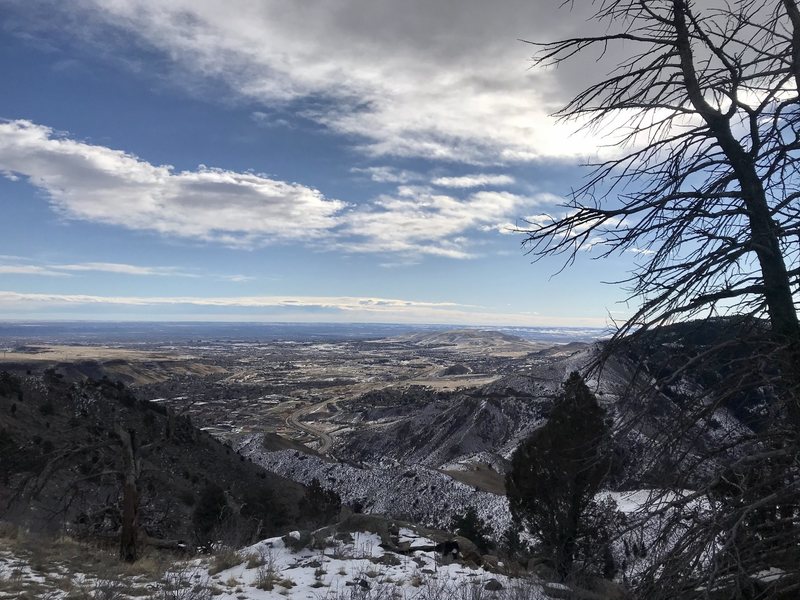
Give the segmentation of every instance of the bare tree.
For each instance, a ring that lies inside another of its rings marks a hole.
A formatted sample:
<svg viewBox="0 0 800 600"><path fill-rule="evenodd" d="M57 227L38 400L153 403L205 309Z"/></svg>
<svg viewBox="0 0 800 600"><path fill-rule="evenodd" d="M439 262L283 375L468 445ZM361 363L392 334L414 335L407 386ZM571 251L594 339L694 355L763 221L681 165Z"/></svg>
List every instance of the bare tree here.
<svg viewBox="0 0 800 600"><path fill-rule="evenodd" d="M562 215L546 215L529 222L525 247L535 259L561 255L569 266L583 250L591 249L601 258L624 252L637 253L638 263L626 282L638 309L618 330L607 350L609 356L627 336L642 336L664 324L717 315L744 315L766 321L770 334L746 366L749 375L716 390L714 400L685 411L683 422L664 435L674 442L693 434L699 422L743 386L774 388L769 427L722 442L708 452L738 456L725 470L711 473L694 495L673 496L660 514L677 515L675 523L664 529L664 552L650 574L649 597L671 596L682 577L686 583L680 597L708 596L713 588L725 597L759 597L757 571L788 564L797 557L798 498L797 451L800 432L800 327L795 303L800 283L800 202L798 167L800 115L800 11L795 0L775 0L763 3L677 0L597 0L594 20L605 27L601 34L536 44L535 65L554 66L587 53L594 58L609 55L619 43L626 56L607 75L578 93L557 115L590 128L612 129L617 141L608 159L595 163L586 183L574 191ZM793 576L774 577L787 594L798 587L797 570ZM709 455L689 460L698 471ZM698 502L714 509L698 515ZM697 526L685 527L687 513Z"/></svg>
<svg viewBox="0 0 800 600"><path fill-rule="evenodd" d="M602 53L615 41L642 49L623 62L608 77L584 89L558 113L559 118L580 120L588 127L608 127L610 115L623 154L596 165L586 184L574 191L566 216L545 218L531 224L526 243L534 257L564 254L570 262L586 246L601 248L601 256L627 251L637 252L643 260L631 278L633 298L644 298L638 311L622 328L623 333L702 313L723 311L733 303L737 311L768 317L781 344L796 345L800 332L794 301L799 271L786 266L797 259L796 237L799 233L797 175L797 84L800 80L800 15L793 0L784 0L771 8L744 2L696 13L688 0L603 0L595 18L620 31L541 44L534 61L540 65L555 65L595 47Z"/></svg>

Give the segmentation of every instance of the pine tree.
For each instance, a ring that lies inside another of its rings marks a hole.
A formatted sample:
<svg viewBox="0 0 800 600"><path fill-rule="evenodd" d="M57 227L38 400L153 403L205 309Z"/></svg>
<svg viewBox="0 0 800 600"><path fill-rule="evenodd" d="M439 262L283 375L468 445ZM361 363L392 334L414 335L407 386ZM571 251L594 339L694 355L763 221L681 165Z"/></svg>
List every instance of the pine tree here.
<svg viewBox="0 0 800 600"><path fill-rule="evenodd" d="M530 549L526 541L521 538L519 525L513 523L506 528L501 537L500 542L500 549L504 555L513 560L518 561L524 565L529 557Z"/></svg>
<svg viewBox="0 0 800 600"><path fill-rule="evenodd" d="M215 483L209 482L201 491L193 512L193 523L198 540L204 543L210 541L216 529L232 515L222 488Z"/></svg>
<svg viewBox="0 0 800 600"><path fill-rule="evenodd" d="M512 457L512 469L507 478L507 492L514 521L524 524L533 535L540 539L544 550L551 558L558 573L563 577L570 573L576 557L579 539L586 533L588 524L584 518L603 479L610 467L610 455L608 451L609 429L603 411L579 374L573 372L563 385L563 390L554 405L549 420L517 448Z"/></svg>
<svg viewBox="0 0 800 600"><path fill-rule="evenodd" d="M315 525L322 525L330 522L338 515L341 508L341 500L339 496L335 491L323 488L320 482L317 478L313 478L308 486L304 497L301 502L301 512L309 521Z"/></svg>
<svg viewBox="0 0 800 600"><path fill-rule="evenodd" d="M491 537L492 531L482 518L479 517L476 509L471 505L462 516L454 516L452 524L452 529L459 535L468 539L474 543L482 553L487 553L492 545Z"/></svg>

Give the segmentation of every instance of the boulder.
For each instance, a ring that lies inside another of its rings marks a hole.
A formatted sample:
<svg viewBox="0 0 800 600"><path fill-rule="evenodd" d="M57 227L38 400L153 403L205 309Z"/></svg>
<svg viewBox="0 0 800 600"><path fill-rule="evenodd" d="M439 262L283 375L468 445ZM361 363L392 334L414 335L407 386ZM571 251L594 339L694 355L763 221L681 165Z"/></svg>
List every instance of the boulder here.
<svg viewBox="0 0 800 600"><path fill-rule="evenodd" d="M482 564L482 556L477 546L470 539L460 536L456 536L451 539L458 543L459 550L462 560L466 563L472 563L477 566Z"/></svg>
<svg viewBox="0 0 800 600"><path fill-rule="evenodd" d="M312 543L312 532L305 530L300 531L293 531L282 538L282 540L288 548L295 552L310 546Z"/></svg>
<svg viewBox="0 0 800 600"><path fill-rule="evenodd" d="M379 557L370 559L375 563L387 566L397 566L403 563L395 554L387 552Z"/></svg>
<svg viewBox="0 0 800 600"><path fill-rule="evenodd" d="M390 532L390 527L392 524L387 518L375 515L371 515L356 513L352 513L334 526L337 531L342 532L360 532L367 531L378 534L382 544L391 545Z"/></svg>
<svg viewBox="0 0 800 600"><path fill-rule="evenodd" d="M500 591L505 587L496 579L491 579L484 585L484 589L488 591Z"/></svg>
<svg viewBox="0 0 800 600"><path fill-rule="evenodd" d="M573 589L561 583L545 583L543 586L543 591L547 597L557 599L571 599L575 598Z"/></svg>
<svg viewBox="0 0 800 600"><path fill-rule="evenodd" d="M497 556L491 555L483 555L481 558L481 562L484 567L488 570L495 572L500 572L501 564Z"/></svg>

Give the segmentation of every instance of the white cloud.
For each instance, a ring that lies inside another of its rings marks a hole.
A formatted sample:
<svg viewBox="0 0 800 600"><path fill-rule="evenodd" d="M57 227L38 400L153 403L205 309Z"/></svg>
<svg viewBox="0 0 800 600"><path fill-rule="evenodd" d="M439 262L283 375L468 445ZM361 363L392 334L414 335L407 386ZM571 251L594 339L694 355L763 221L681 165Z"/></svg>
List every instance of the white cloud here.
<svg viewBox="0 0 800 600"><path fill-rule="evenodd" d="M654 250L643 248L634 247L627 249L627 252L633 253L638 255L642 255L646 256L655 254Z"/></svg>
<svg viewBox="0 0 800 600"><path fill-rule="evenodd" d="M106 307L98 313L105 319L112 310L126 311L147 309L148 316L159 307L182 306L210 311L203 316L215 320L230 318L241 321L241 311L247 311L249 319L272 321L286 319L293 321L318 320L321 312L325 314L325 320L347 322L377 322L506 325L532 326L555 325L602 327L607 326L607 319L595 317L552 317L531 312L517 313L488 312L484 308L450 302L431 302L374 297L326 296L251 296L229 297L160 297L106 296L51 293L24 293L12 291L0 291L0 318L13 317L18 311L30 316L34 313L52 315L55 310L67 311L55 314L69 316L95 314L84 312ZM184 312L186 318L196 318L196 313ZM175 318L174 313L169 313L171 321ZM226 311L239 311L230 315Z"/></svg>
<svg viewBox="0 0 800 600"><path fill-rule="evenodd" d="M288 183L250 172L241 173L201 166L197 171L175 171L171 166L156 166L128 153L57 136L52 129L26 121L0 122L0 169L26 177L35 186L45 190L53 207L65 217L92 221L136 229L154 230L167 235L220 242L229 245L248 246L276 241L306 239L337 226L339 212L346 206L343 202L326 198L318 190L294 183Z"/></svg>
<svg viewBox="0 0 800 600"><path fill-rule="evenodd" d="M187 296L165 297L107 296L73 294L20 293L11 291L0 291L0 303L7 304L24 301L52 304L109 304L151 306L162 305L187 305L229 307L265 308L272 307L325 308L341 310L369 310L382 311L414 307L439 308L466 306L450 302L427 302L369 297L329 296L250 296L228 297L195 297Z"/></svg>
<svg viewBox="0 0 800 600"><path fill-rule="evenodd" d="M50 276L66 276L67 274L44 266L25 264L16 264L12 265L0 265L0 274L13 275L27 275Z"/></svg>
<svg viewBox="0 0 800 600"><path fill-rule="evenodd" d="M225 275L221 277L222 279L233 282L238 283L244 283L254 281L257 279L256 277L239 274L235 274L233 275Z"/></svg>
<svg viewBox="0 0 800 600"><path fill-rule="evenodd" d="M467 188L510 185L515 183L515 179L510 175L498 174L473 174L469 175L452 177L439 177L432 180L432 184L442 187L459 188Z"/></svg>
<svg viewBox="0 0 800 600"><path fill-rule="evenodd" d="M514 218L524 209L553 199L547 193L528 198L503 191L476 191L463 199L436 193L428 186L399 185L396 196L381 196L371 202L357 206L326 198L320 191L295 183L287 183L249 172L242 173L206 167L193 171L176 171L168 166L156 166L128 153L57 136L52 129L26 121L0 122L0 168L26 177L30 183L44 191L54 209L65 217L240 247L250 247L276 242L301 242L324 239L331 245L354 252L400 253L406 256L432 255L459 258L474 257L472 233L486 230L486 226ZM182 275L172 267L151 267L102 262L49 266L63 272L100 271L138 275Z"/></svg>
<svg viewBox="0 0 800 600"><path fill-rule="evenodd" d="M260 111L255 111L251 113L251 119L259 126L266 129L277 127L282 127L291 128L292 124L284 118L277 117L266 112Z"/></svg>
<svg viewBox="0 0 800 600"><path fill-rule="evenodd" d="M603 236L607 234L615 235L616 230L623 222L623 217L611 217L604 219L596 218L589 220L585 220L573 225L569 230L559 230L556 235L562 239L569 240L579 251L590 251L596 246L604 246L609 244L609 240ZM510 233L524 233L529 230L534 231L543 227L548 227L563 219L575 214L574 210L559 215L543 214L526 216L522 219L517 231ZM552 203L558 198L548 194L548 201ZM649 251L632 250L646 255Z"/></svg>
<svg viewBox="0 0 800 600"><path fill-rule="evenodd" d="M178 267L168 266L146 266L121 263L99 262L87 262L68 264L32 264L30 260L24 257L0 255L0 259L6 263L0 265L0 274L67 277L82 273L105 273L135 276L210 278L239 283L252 281L258 279L253 276L238 274L217 275L205 273L185 271Z"/></svg>
<svg viewBox="0 0 800 600"><path fill-rule="evenodd" d="M397 197L383 196L376 200L372 209L353 213L348 217L347 232L356 239L343 244L344 248L360 252L387 252L405 254L414 256L431 255L453 258L469 258L474 256L474 241L463 235L465 231L481 228L504 218L508 218L524 208L537 203L537 198L525 197L501 191L478 191L462 200L447 195L435 194L423 190L406 190Z"/></svg>
<svg viewBox="0 0 800 600"><path fill-rule="evenodd" d="M552 72L528 69L532 48L517 40L541 36L549 39L582 20L579 7L569 14L543 9L540 3L515 0L498 4L472 0L452 4L417 0L399 3L390 0L322 2L183 0L84 0L74 6L87 8L80 27L100 21L126 30L162 52L177 66L171 79L187 79L187 90L210 88L194 85L198 78L206 82L224 81L234 95L268 107L283 106L328 127L335 132L362 139L361 147L367 154L435 158L483 164L591 154L603 142L587 133L573 136L574 127L556 122L549 115L562 104L559 81Z"/></svg>
<svg viewBox="0 0 800 600"><path fill-rule="evenodd" d="M483 226L482 231L491 231L506 235L512 235L524 233L525 230L523 226L510 222L504 222Z"/></svg>
<svg viewBox="0 0 800 600"><path fill-rule="evenodd" d="M403 184L419 180L423 177L418 173L406 170L398 169L388 166L375 166L364 168L352 168L350 172L357 173L362 173L368 175L372 181L383 183L398 183Z"/></svg>
<svg viewBox="0 0 800 600"><path fill-rule="evenodd" d="M95 262L73 264L51 265L50 269L56 269L60 271L77 272L101 272L141 276L169 276L192 277L197 277L200 275L183 272L179 269L175 267L156 267L135 265L120 263Z"/></svg>

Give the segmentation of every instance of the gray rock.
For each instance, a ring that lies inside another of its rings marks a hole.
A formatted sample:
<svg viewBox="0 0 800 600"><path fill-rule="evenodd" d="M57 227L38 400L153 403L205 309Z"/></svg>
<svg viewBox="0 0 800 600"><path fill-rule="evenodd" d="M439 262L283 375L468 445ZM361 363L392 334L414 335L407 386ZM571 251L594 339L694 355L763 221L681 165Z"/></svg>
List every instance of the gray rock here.
<svg viewBox="0 0 800 600"><path fill-rule="evenodd" d="M503 585L499 581L495 579L491 579L485 584L484 588L488 591L499 591L503 589Z"/></svg>
<svg viewBox="0 0 800 600"><path fill-rule="evenodd" d="M388 566L397 566L403 563L395 554L391 553L386 553L381 556L377 558L371 560L377 564L380 564Z"/></svg>
<svg viewBox="0 0 800 600"><path fill-rule="evenodd" d="M459 553L465 563L469 563L470 562L476 565L482 565L482 556L477 546L470 540L461 536L457 536L451 539L459 544Z"/></svg>
<svg viewBox="0 0 800 600"><path fill-rule="evenodd" d="M312 541L312 533L307 530L300 530L299 536L290 534L283 537L282 539L288 548L289 548L296 552L311 545Z"/></svg>
<svg viewBox="0 0 800 600"><path fill-rule="evenodd" d="M574 591L570 588L562 584L547 583L543 585L543 590L549 598L560 599L571 599L575 598Z"/></svg>

